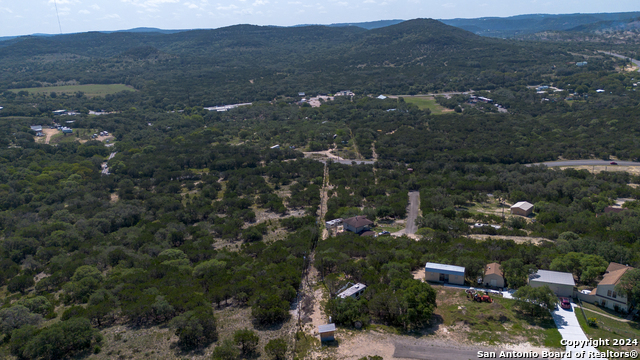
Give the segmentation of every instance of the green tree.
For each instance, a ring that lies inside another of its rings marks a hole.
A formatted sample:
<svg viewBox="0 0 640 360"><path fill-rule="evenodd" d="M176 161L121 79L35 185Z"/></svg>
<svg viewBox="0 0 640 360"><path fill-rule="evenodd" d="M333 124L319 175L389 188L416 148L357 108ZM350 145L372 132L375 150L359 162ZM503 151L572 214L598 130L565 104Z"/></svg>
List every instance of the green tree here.
<svg viewBox="0 0 640 360"><path fill-rule="evenodd" d="M241 347L242 354L246 354L254 352L258 344L260 339L258 335L253 331L245 328L240 330L235 331L233 338L234 342Z"/></svg>
<svg viewBox="0 0 640 360"><path fill-rule="evenodd" d="M505 279L510 287L514 288L518 288L525 285L527 283L528 275L536 270L534 265L525 264L520 258L511 258L501 263L501 268L503 272Z"/></svg>
<svg viewBox="0 0 640 360"><path fill-rule="evenodd" d="M547 286L537 287L532 287L528 285L519 288L514 294L513 296L518 306L524 311L528 311L533 316L538 315L545 311L548 311L556 307L558 299L554 292Z"/></svg>
<svg viewBox="0 0 640 360"><path fill-rule="evenodd" d="M14 305L14 306L0 310L0 331L5 334L11 334L11 332L26 325L37 325L43 320L41 315L32 313L27 307L20 305Z"/></svg>
<svg viewBox="0 0 640 360"><path fill-rule="evenodd" d="M102 338L98 332L92 328L89 322L86 318L73 318L66 321L58 322L46 328L39 330L29 327L20 330L11 338L10 346L12 353L20 358L51 360L66 358L91 348L93 344L101 342Z"/></svg>
<svg viewBox="0 0 640 360"><path fill-rule="evenodd" d="M406 305L406 313L402 315L400 321L406 329L412 329L421 327L429 322L436 308L436 291L427 283L410 279L412 280L405 280L402 285L403 289L402 294L402 298Z"/></svg>
<svg viewBox="0 0 640 360"><path fill-rule="evenodd" d="M640 269L629 269L624 273L620 279L619 283L615 287L618 292L626 295L630 303L640 303Z"/></svg>
<svg viewBox="0 0 640 360"><path fill-rule="evenodd" d="M595 279L606 271L608 263L604 258L598 255L584 255L580 261L580 265L582 269L580 280L585 283L589 283L595 280Z"/></svg>
<svg viewBox="0 0 640 360"><path fill-rule="evenodd" d="M179 338L179 345L184 349L191 349L200 348L206 346L217 339L217 334L216 321L212 309L205 307L200 307L171 319L170 326L176 329L175 333Z"/></svg>
<svg viewBox="0 0 640 360"><path fill-rule="evenodd" d="M286 340L282 338L278 338L270 340L266 345L264 349L268 356L275 360L285 360L287 351L288 348Z"/></svg>
<svg viewBox="0 0 640 360"><path fill-rule="evenodd" d="M213 351L212 360L233 360L238 358L240 351L236 347L231 339L226 339L220 344L215 347Z"/></svg>
<svg viewBox="0 0 640 360"><path fill-rule="evenodd" d="M32 276L28 275L19 275L10 280L7 286L7 290L11 292L19 292L24 294L25 290L33 286L34 286L35 282Z"/></svg>

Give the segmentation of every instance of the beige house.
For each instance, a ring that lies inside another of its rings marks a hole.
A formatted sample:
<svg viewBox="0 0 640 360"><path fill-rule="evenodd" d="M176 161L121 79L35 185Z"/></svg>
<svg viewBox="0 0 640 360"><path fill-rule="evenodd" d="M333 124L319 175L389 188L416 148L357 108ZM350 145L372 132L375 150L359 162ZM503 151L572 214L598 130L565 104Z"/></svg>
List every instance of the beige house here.
<svg viewBox="0 0 640 360"><path fill-rule="evenodd" d="M596 288L592 291L590 295L595 295L595 301L602 306L617 311L624 312L628 312L628 300L625 295L616 291L615 286L619 283L622 276L629 270L634 268L628 266L612 262L609 265L602 279Z"/></svg>
<svg viewBox="0 0 640 360"><path fill-rule="evenodd" d="M530 275L528 282L531 287L537 287L548 286L558 297L572 297L575 285L573 274L569 273L544 270L539 270L534 274Z"/></svg>
<svg viewBox="0 0 640 360"><path fill-rule="evenodd" d="M434 263L427 262L425 266L425 281L429 282L442 283L447 283L460 285L464 285L464 279L465 268L458 266Z"/></svg>
<svg viewBox="0 0 640 360"><path fill-rule="evenodd" d="M491 263L486 266L483 281L487 287L488 286L502 288L505 286L503 274L499 263Z"/></svg>
<svg viewBox="0 0 640 360"><path fill-rule="evenodd" d="M511 209L511 214L515 215L526 216L530 215L533 211L534 207L534 205L530 203L525 201L520 201L522 202L518 202L512 206L511 205L510 211Z"/></svg>

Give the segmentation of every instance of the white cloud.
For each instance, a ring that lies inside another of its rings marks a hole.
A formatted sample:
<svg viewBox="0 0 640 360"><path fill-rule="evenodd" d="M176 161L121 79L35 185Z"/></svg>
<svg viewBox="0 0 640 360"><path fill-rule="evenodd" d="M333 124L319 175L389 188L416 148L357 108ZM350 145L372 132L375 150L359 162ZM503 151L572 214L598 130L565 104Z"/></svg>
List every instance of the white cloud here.
<svg viewBox="0 0 640 360"><path fill-rule="evenodd" d="M0 12L6 12L11 14L14 12L11 9L7 8L0 8Z"/></svg>
<svg viewBox="0 0 640 360"><path fill-rule="evenodd" d="M236 5L232 4L231 4L227 6L223 6L219 4L218 5L216 9L219 10L226 11L230 10L234 10L238 8Z"/></svg>
<svg viewBox="0 0 640 360"><path fill-rule="evenodd" d="M121 0L122 2L127 3L144 8L154 8L158 7L163 4L180 3L181 0Z"/></svg>
<svg viewBox="0 0 640 360"><path fill-rule="evenodd" d="M91 5L90 7L95 10L99 10L101 9L99 5L95 4Z"/></svg>
<svg viewBox="0 0 640 360"><path fill-rule="evenodd" d="M84 14L90 14L90 11L89 11L85 9L81 10L77 13Z"/></svg>
<svg viewBox="0 0 640 360"><path fill-rule="evenodd" d="M451 3L446 3L441 6L447 8L452 8L456 6L455 4Z"/></svg>
<svg viewBox="0 0 640 360"><path fill-rule="evenodd" d="M260 6L268 4L270 2L267 0L257 0L251 5L255 7L256 6Z"/></svg>
<svg viewBox="0 0 640 360"><path fill-rule="evenodd" d="M184 3L184 5L188 7L190 9L200 9L200 7L196 4L188 2Z"/></svg>
<svg viewBox="0 0 640 360"><path fill-rule="evenodd" d="M375 0L366 0L362 3L366 4L369 3L375 4L376 3Z"/></svg>
<svg viewBox="0 0 640 360"><path fill-rule="evenodd" d="M117 14L108 14L101 18L101 19L105 20L112 19L120 19L120 16Z"/></svg>
<svg viewBox="0 0 640 360"><path fill-rule="evenodd" d="M78 4L81 2L78 0L49 0L48 3L49 4L65 5L66 4Z"/></svg>

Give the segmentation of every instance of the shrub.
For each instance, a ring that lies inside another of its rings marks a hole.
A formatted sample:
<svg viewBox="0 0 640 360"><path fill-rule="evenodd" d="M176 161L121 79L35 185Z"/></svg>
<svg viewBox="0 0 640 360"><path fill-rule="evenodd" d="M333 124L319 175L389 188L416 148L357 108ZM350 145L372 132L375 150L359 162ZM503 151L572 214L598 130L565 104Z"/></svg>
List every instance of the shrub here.
<svg viewBox="0 0 640 360"><path fill-rule="evenodd" d="M592 327L598 327L597 323L597 319L592 317L591 318L587 318L587 324Z"/></svg>
<svg viewBox="0 0 640 360"><path fill-rule="evenodd" d="M274 339L269 341L266 345L264 349L265 351L272 359L279 360L285 359L287 350L287 342L283 338Z"/></svg>

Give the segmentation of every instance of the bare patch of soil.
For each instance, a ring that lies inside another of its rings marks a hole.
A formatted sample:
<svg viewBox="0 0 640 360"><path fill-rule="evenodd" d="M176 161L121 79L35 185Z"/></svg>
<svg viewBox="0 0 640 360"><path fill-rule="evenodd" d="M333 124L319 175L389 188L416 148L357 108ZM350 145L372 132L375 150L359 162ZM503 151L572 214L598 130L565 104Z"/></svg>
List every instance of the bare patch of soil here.
<svg viewBox="0 0 640 360"><path fill-rule="evenodd" d="M495 239L508 240L512 240L518 244L522 244L530 242L536 245L540 245L545 242L554 242L549 239L536 237L518 236L489 235L477 234L466 235L466 236L473 239L478 240L484 241L490 238Z"/></svg>

